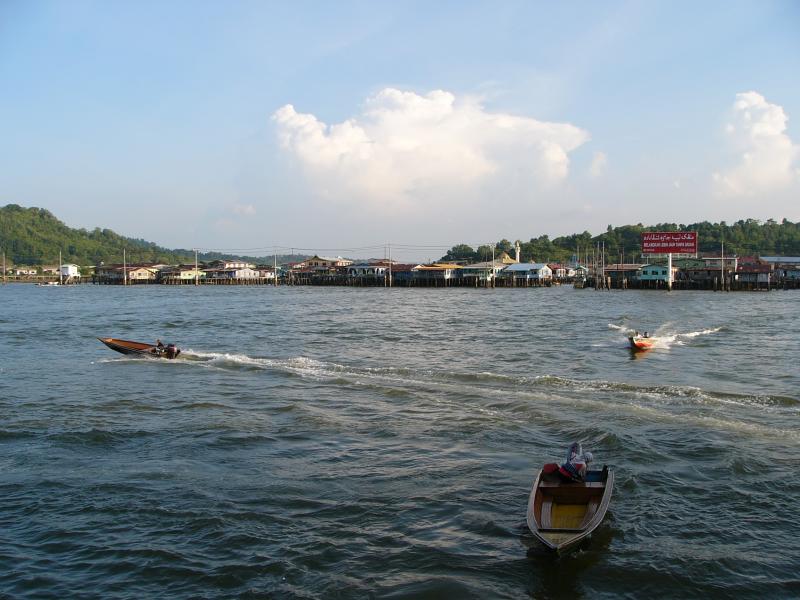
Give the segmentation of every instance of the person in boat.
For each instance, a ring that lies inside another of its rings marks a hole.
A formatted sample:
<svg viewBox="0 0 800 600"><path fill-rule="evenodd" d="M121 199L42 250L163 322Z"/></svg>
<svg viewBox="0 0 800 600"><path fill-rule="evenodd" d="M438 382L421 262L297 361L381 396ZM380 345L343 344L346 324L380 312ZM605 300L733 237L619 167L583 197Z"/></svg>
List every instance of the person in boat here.
<svg viewBox="0 0 800 600"><path fill-rule="evenodd" d="M577 442L573 442L570 446L567 453L567 460L559 467L558 474L563 481L568 482L583 481L589 466L593 459L592 452L583 452L581 444Z"/></svg>
<svg viewBox="0 0 800 600"><path fill-rule="evenodd" d="M157 339L156 344L156 348L160 351L162 351L164 349L164 345L160 339Z"/></svg>

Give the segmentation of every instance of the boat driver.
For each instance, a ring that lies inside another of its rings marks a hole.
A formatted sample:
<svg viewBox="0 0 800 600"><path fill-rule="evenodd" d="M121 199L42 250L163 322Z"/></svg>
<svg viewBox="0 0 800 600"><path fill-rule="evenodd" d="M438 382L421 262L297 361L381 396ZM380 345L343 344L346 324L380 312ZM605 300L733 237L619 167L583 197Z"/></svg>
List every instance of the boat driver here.
<svg viewBox="0 0 800 600"><path fill-rule="evenodd" d="M570 445L567 455L567 460L559 468L558 473L563 481L568 482L583 481L589 466L593 459L592 452L583 452L581 444L576 441Z"/></svg>

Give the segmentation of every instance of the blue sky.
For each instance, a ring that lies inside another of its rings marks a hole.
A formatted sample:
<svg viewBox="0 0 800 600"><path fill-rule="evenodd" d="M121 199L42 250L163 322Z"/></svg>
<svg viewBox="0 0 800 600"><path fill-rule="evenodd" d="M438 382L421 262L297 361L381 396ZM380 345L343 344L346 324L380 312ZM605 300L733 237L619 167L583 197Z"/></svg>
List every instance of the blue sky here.
<svg viewBox="0 0 800 600"><path fill-rule="evenodd" d="M436 246L603 230L609 224L781 218L800 221L800 4L793 2L485 2L338 2L36 2L0 1L0 202L46 207L72 227L104 227L169 246L231 249L285 247L339 249L377 245Z"/></svg>

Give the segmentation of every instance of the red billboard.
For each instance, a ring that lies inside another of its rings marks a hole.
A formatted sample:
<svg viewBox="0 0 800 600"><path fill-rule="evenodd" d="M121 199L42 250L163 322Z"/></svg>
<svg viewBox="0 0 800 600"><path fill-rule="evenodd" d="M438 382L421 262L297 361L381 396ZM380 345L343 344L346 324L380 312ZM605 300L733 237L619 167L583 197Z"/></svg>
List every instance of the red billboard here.
<svg viewBox="0 0 800 600"><path fill-rule="evenodd" d="M646 232L641 234L642 248L643 253L663 254L670 253L697 253L697 232L689 231L691 232Z"/></svg>

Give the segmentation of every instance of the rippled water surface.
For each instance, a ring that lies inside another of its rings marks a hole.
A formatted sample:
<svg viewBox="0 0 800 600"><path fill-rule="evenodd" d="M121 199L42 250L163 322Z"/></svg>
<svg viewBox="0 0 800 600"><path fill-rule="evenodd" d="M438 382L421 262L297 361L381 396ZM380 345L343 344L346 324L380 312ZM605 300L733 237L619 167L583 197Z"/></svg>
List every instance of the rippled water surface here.
<svg viewBox="0 0 800 600"><path fill-rule="evenodd" d="M593 292L569 288L476 290L225 287L40 287L6 284L0 294L0 597L173 598L263 598L776 597L800 597L800 524L797 517L800 459L800 293ZM524 525L527 498L537 467L560 458L571 440L580 440L617 473L610 514L591 540L571 555L555 559L539 547ZM173 341L185 350L177 361L127 358L104 347L94 336ZM654 351L632 355L625 346L629 327L660 336Z"/></svg>

